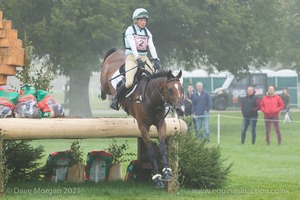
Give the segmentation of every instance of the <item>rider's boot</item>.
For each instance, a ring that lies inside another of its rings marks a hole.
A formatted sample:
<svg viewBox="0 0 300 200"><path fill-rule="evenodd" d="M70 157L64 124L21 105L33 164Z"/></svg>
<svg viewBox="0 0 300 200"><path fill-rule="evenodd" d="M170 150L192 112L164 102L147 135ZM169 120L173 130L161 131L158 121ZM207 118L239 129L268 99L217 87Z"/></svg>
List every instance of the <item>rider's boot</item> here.
<svg viewBox="0 0 300 200"><path fill-rule="evenodd" d="M126 90L125 83L124 83L119 87L117 88L116 93L112 98L112 100L110 106L112 109L119 110L119 106L118 103L122 96L123 97L125 94Z"/></svg>

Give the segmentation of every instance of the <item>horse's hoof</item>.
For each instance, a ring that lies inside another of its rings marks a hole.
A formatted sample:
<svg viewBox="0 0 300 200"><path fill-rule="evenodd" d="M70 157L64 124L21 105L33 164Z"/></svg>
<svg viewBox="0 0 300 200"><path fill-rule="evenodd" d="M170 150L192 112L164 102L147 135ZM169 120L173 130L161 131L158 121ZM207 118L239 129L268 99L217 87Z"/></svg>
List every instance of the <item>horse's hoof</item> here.
<svg viewBox="0 0 300 200"><path fill-rule="evenodd" d="M153 176L152 179L155 186L155 187L159 189L164 188L164 183L162 182L161 175L159 174L157 174Z"/></svg>
<svg viewBox="0 0 300 200"><path fill-rule="evenodd" d="M169 168L165 168L161 171L163 172L163 176L162 180L165 181L171 181L172 179L172 170Z"/></svg>

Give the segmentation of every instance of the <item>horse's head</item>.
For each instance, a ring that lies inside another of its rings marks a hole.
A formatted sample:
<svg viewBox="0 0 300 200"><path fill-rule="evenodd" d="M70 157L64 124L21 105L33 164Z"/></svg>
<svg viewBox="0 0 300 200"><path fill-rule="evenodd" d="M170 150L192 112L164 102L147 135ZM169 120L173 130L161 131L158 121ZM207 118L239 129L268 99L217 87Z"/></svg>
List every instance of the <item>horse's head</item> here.
<svg viewBox="0 0 300 200"><path fill-rule="evenodd" d="M177 114L181 116L183 115L183 89L180 79L182 75L182 71L180 70L178 74L175 77L170 70L167 75L167 82L165 90L165 100L175 109Z"/></svg>

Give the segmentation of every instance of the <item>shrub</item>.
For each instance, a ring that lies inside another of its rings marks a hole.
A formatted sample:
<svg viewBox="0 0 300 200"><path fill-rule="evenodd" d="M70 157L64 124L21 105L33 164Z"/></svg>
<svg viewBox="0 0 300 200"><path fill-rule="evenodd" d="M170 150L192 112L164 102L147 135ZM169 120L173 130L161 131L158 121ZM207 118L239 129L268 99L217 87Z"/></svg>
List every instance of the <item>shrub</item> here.
<svg viewBox="0 0 300 200"><path fill-rule="evenodd" d="M6 157L5 164L7 170L10 170L10 175L8 180L21 181L37 180L41 179L42 171L41 167L39 169L40 164L39 162L43 156L44 149L42 145L34 149L29 143L29 141L21 140L16 141L4 141L4 153Z"/></svg>
<svg viewBox="0 0 300 200"><path fill-rule="evenodd" d="M193 128L191 128L187 134L178 134L174 136L170 139L170 143L174 145L169 145L169 158L173 159L177 156L179 168L179 178L178 178L180 185L187 188L202 189L211 189L220 188L225 186L228 175L232 166L232 163L227 166L225 164L226 158L222 158L220 146L212 146L208 144L204 141L200 141L198 137L195 136ZM172 154L172 152L177 152L177 155Z"/></svg>

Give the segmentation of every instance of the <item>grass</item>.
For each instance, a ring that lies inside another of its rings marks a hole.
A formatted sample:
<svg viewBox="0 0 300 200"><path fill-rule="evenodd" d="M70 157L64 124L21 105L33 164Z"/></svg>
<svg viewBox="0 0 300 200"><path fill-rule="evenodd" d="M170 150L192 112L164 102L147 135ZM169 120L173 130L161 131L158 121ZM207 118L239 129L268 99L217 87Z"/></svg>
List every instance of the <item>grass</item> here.
<svg viewBox="0 0 300 200"><path fill-rule="evenodd" d="M153 187L151 183L145 183L141 184L124 182L115 182L94 184L90 183L79 184L57 183L40 182L30 183L10 183L6 189L7 193L4 199L12 199L16 200L23 199L88 199L174 199L251 199L300 199L300 169L299 144L300 113L292 111L293 122L284 124L281 121L280 126L282 137L282 145L277 145L276 133L273 129L271 133L271 144L267 146L265 140L265 128L261 113L257 125L257 137L255 145L251 145L251 134L248 129L245 145L240 145L241 116L240 112L232 111L234 112L221 112L221 125L220 144L217 144L217 113L212 111L211 116L210 124L211 132L211 143L208 145L220 145L223 158L227 158L225 165L234 162L229 178L227 186L224 188L216 190L195 190L182 188L175 194L169 194L164 190L158 190ZM56 151L69 149L72 140L36 140L31 142L33 146L42 145L45 147L46 154ZM86 139L81 141L81 146L86 153L91 150L102 150L107 147L113 141L110 139ZM137 140L132 138L127 140L130 147L129 151L136 153L137 145ZM123 175L124 176L128 163L123 163ZM117 141L121 143L126 139L118 137ZM41 162L46 163L46 157Z"/></svg>

